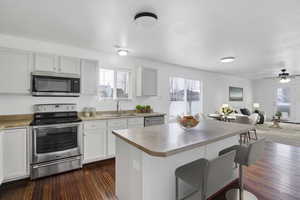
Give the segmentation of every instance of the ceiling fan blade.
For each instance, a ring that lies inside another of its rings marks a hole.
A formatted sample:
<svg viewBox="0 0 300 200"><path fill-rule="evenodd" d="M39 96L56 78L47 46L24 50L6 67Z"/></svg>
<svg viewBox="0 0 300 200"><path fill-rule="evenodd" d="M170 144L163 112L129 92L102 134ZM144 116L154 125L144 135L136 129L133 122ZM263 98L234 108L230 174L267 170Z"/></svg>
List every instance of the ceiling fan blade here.
<svg viewBox="0 0 300 200"><path fill-rule="evenodd" d="M279 78L277 77L265 77L262 79L271 79L275 80Z"/></svg>
<svg viewBox="0 0 300 200"><path fill-rule="evenodd" d="M289 77L293 78L300 77L300 74L294 74Z"/></svg>

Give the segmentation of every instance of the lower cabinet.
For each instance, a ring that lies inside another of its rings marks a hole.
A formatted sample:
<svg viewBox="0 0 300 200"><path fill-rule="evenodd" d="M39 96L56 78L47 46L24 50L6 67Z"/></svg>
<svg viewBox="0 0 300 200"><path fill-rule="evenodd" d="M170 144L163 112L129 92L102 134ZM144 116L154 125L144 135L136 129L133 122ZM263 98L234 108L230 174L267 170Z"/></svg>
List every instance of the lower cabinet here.
<svg viewBox="0 0 300 200"><path fill-rule="evenodd" d="M87 131L84 136L84 162L87 163L95 161L102 159L106 156L106 130L89 130L91 131Z"/></svg>
<svg viewBox="0 0 300 200"><path fill-rule="evenodd" d="M3 139L3 133L1 129L0 131L0 186L2 183L4 178L3 173L3 141L2 143Z"/></svg>
<svg viewBox="0 0 300 200"><path fill-rule="evenodd" d="M106 151L107 145L106 141L107 129L107 121L105 120L99 120L95 121L89 121L84 123L84 163L94 162L95 161L103 159L106 157Z"/></svg>
<svg viewBox="0 0 300 200"><path fill-rule="evenodd" d="M27 149L27 129L25 128L20 128L18 129L12 129L4 130L2 137L3 147L2 149L3 153L3 174L4 182L20 179L29 176L29 164L27 154L29 153Z"/></svg>
<svg viewBox="0 0 300 200"><path fill-rule="evenodd" d="M127 119L111 119L113 120L108 120L108 133L107 131L108 136L107 143L108 144L107 153L108 156L114 156L115 154L115 137L112 132L114 130L126 129L127 127Z"/></svg>
<svg viewBox="0 0 300 200"><path fill-rule="evenodd" d="M134 118L128 118L128 128L143 128L144 126L144 117L138 117Z"/></svg>
<svg viewBox="0 0 300 200"><path fill-rule="evenodd" d="M115 137L112 131L115 130L130 128L140 128L144 127L144 117L136 117L134 118L111 119L105 120L99 120L85 121L84 124L84 163L88 163L113 157L115 156Z"/></svg>

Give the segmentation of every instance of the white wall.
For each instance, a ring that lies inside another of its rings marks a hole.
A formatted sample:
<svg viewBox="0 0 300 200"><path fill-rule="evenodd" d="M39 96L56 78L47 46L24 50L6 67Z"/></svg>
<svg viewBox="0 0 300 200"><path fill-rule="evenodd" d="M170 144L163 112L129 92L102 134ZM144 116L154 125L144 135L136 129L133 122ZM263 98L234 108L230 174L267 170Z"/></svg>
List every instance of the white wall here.
<svg viewBox="0 0 300 200"><path fill-rule="evenodd" d="M121 103L121 109L133 109L136 104L149 104L154 107L154 110L160 112L168 112L169 104L168 100L169 82L169 77L174 76L203 81L203 111L206 113L214 112L224 103L228 103L235 107L251 107L252 101L252 94L251 81L237 77L229 76L215 73L207 72L195 69L143 59L131 57L121 57L116 55L59 44L22 38L4 35L0 35L0 46L4 47L34 51L51 53L68 56L73 56L83 58L98 59L101 67L134 68L140 66L150 67L158 69L158 88L159 96L148 98L135 98L131 101ZM11 114L32 113L32 104L45 103L66 103L73 102L78 104L80 109L87 106L95 106L99 110L115 110L115 102L109 101L98 101L96 96L83 96L79 98L32 97L28 95L0 95L0 114ZM244 87L244 102L236 102L232 103L228 102L228 98L229 86Z"/></svg>
<svg viewBox="0 0 300 200"><path fill-rule="evenodd" d="M278 80L266 79L261 79L259 80L254 80L252 81L253 93L253 102L256 102L260 104L260 110L264 111L267 115L267 119L271 119L274 114L276 110L276 96L277 88L284 87L288 87L290 88L291 98L291 115L290 120L295 121L300 121L300 103L296 103L300 101L300 79L297 79L293 80L289 83L281 84Z"/></svg>

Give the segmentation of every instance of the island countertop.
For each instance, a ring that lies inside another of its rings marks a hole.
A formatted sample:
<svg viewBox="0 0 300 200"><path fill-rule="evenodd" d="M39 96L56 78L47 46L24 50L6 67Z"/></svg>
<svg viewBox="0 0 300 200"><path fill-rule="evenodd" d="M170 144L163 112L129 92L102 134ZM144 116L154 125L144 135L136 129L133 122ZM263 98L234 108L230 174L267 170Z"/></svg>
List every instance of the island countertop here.
<svg viewBox="0 0 300 200"><path fill-rule="evenodd" d="M143 151L153 156L164 157L168 156L173 155L180 152L189 150L194 148L212 143L230 137L234 136L239 135L246 132L254 127L253 125L249 125L225 122L221 122L213 120L205 120L201 121L197 127L191 130L187 131L183 130L177 123L171 123L163 125L146 127L144 128L137 128L118 130L114 130L113 134L130 144Z"/></svg>

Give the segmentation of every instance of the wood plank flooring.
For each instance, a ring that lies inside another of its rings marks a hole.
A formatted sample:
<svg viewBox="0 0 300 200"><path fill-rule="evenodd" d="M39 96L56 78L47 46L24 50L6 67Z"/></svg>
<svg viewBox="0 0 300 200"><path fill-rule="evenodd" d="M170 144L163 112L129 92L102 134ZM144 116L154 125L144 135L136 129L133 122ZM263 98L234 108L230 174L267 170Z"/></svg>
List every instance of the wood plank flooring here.
<svg viewBox="0 0 300 200"><path fill-rule="evenodd" d="M113 159L84 166L83 170L78 170L63 174L33 181L27 180L17 181L17 182L5 184L0 187L0 200L116 200L115 194L115 164ZM259 200L300 200L300 148L291 146L274 143L267 143L263 159L256 164L245 169L245 183L247 189L257 195ZM222 192L212 199L215 200L223 200L226 192ZM233 184L229 189L237 185Z"/></svg>

